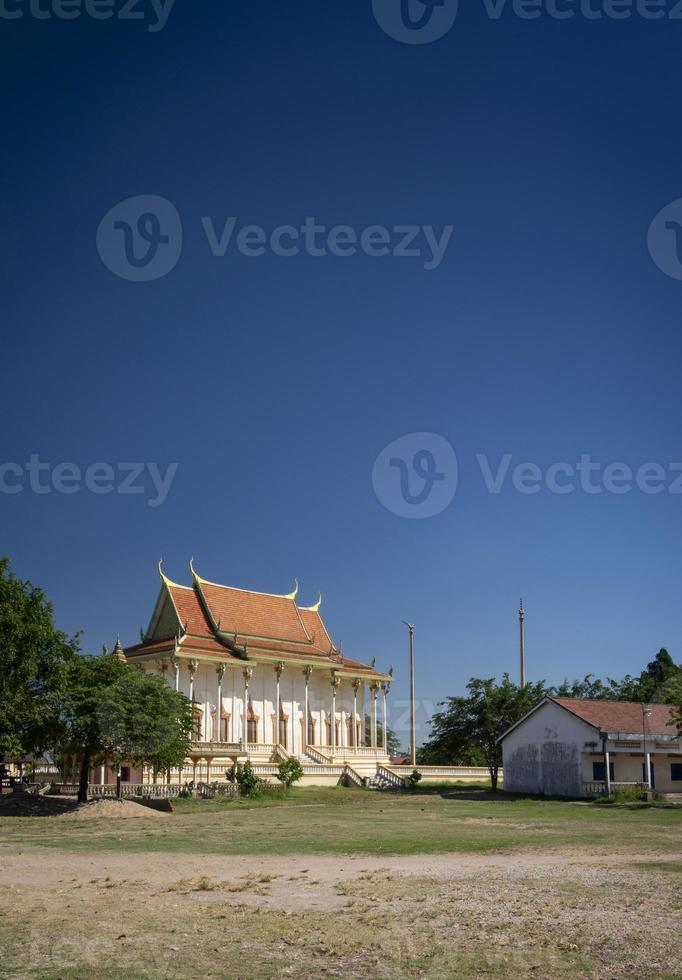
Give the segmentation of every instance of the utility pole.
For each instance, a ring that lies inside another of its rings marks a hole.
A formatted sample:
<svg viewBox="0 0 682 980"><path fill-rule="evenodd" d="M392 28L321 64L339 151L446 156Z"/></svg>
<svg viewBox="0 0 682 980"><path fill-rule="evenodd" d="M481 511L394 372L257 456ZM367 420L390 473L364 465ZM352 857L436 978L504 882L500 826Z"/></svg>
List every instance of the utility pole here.
<svg viewBox="0 0 682 980"><path fill-rule="evenodd" d="M525 688L526 680L525 651L525 611L523 605L523 599L520 600L519 615L519 627L520 649L520 686Z"/></svg>
<svg viewBox="0 0 682 980"><path fill-rule="evenodd" d="M644 761L643 770L643 775L647 790L651 792L652 786L652 780L650 754L647 750L646 718L651 716L651 708L642 703L643 750Z"/></svg>
<svg viewBox="0 0 682 980"><path fill-rule="evenodd" d="M408 622L403 620L409 631L409 648L410 670L410 745L411 765L416 768L416 722L415 699L414 660L414 624Z"/></svg>

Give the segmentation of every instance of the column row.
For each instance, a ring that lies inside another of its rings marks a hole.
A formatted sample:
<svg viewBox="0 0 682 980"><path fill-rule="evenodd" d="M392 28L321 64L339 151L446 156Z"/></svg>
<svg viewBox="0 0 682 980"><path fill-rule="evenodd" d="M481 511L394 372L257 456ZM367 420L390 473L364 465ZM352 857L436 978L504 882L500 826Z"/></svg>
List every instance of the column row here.
<svg viewBox="0 0 682 980"><path fill-rule="evenodd" d="M185 661L188 675L187 693L196 713L196 741L254 744L280 744L292 752L298 745L303 753L308 745L329 748L334 752L340 748L357 748L368 744L365 729L366 705L365 690L369 689L370 700L369 723L369 746L379 749L377 700L381 695L381 748L386 752L388 723L387 696L390 686L388 682L372 682L368 684L359 677L351 680L352 698L343 698L340 710L338 704L345 679L333 669L328 676L329 692L326 705L320 684L311 694L311 682L321 674L308 665L302 671L303 685L302 698L294 696L293 687L289 698L282 698L281 683L284 674L292 675L283 662L276 663L272 675L262 664L262 697L252 697L253 665L242 668L239 682L234 667L231 672L231 697L224 697L224 681L228 664L221 662L215 666L215 708L205 676L197 699L197 675L202 665L195 659ZM181 684L181 660L173 656L170 661L174 674L174 689L179 692L185 685ZM266 724L267 704L272 706L272 725ZM163 675L168 670L168 662L162 662L160 668ZM268 675L272 678L272 690L266 691ZM296 735L295 721L299 721L300 737ZM270 741L265 736L269 727L271 735ZM261 708L262 718L255 711Z"/></svg>

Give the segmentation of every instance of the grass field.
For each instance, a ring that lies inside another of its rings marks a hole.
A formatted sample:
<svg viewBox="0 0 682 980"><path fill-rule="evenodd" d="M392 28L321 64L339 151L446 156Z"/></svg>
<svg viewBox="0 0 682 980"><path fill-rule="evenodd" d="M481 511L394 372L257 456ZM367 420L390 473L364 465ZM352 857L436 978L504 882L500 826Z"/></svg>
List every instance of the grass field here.
<svg viewBox="0 0 682 980"><path fill-rule="evenodd" d="M682 846L682 811L663 808L598 806L547 801L478 798L451 787L402 795L336 789L296 789L288 799L269 801L178 801L175 814L116 820L54 817L0 818L0 977L322 977L650 977L659 980L682 976Z"/></svg>

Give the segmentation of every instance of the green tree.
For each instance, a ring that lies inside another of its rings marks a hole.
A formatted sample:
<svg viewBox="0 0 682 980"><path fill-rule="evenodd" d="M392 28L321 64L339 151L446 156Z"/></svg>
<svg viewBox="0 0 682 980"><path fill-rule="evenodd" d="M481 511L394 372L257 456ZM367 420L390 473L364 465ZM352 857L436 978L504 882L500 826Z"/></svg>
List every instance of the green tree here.
<svg viewBox="0 0 682 980"><path fill-rule="evenodd" d="M293 756L281 762L278 767L278 778L287 789L304 776L303 769L298 759Z"/></svg>
<svg viewBox="0 0 682 980"><path fill-rule="evenodd" d="M239 784L240 790L242 795L248 797L258 795L259 788L262 781L255 773L251 762L248 759L245 763L233 765L227 772L227 777L230 782L235 781Z"/></svg>
<svg viewBox="0 0 682 980"><path fill-rule="evenodd" d="M106 654L98 657L80 657L69 665L66 687L60 700L63 730L61 744L62 749L76 754L80 759L79 802L87 799L89 771L91 767L108 760L116 765L125 760L135 766L150 765L160 772L182 764L189 751L192 722L191 706L187 698L168 687L162 678L144 673L115 656Z"/></svg>
<svg viewBox="0 0 682 980"><path fill-rule="evenodd" d="M442 703L444 710L434 714L431 721L432 733L424 749L442 762L450 764L469 764L473 754L477 756L489 770L492 788L496 792L499 769L502 763L502 750L498 738L549 692L542 681L520 687L511 681L508 674L504 674L501 683L497 684L494 678L486 679L471 678L467 685L468 696L464 697L449 697Z"/></svg>
<svg viewBox="0 0 682 980"><path fill-rule="evenodd" d="M400 741L397 735L389 726L387 729L387 753L390 755L396 755L401 753ZM371 744L371 715L365 715L365 734L366 744ZM383 748L383 726L377 719L377 745Z"/></svg>
<svg viewBox="0 0 682 980"><path fill-rule="evenodd" d="M570 683L567 678L559 687L552 689L552 695L560 697L596 700L613 700L618 699L618 683L608 678L606 684L592 674L587 674L582 681L575 680Z"/></svg>
<svg viewBox="0 0 682 980"><path fill-rule="evenodd" d="M162 677L144 673L134 668L129 668L117 682L105 690L99 710L100 731L107 756L117 764L128 760L135 766L144 765L150 766L157 772L165 773L182 765L190 750L192 727L192 705L185 696L171 689Z"/></svg>
<svg viewBox="0 0 682 980"><path fill-rule="evenodd" d="M0 758L40 752L49 747L59 731L58 695L65 683L68 665L76 660L78 652L78 638L70 639L54 627L51 605L42 591L27 581L22 581L11 572L8 558L1 558L0 563Z"/></svg>

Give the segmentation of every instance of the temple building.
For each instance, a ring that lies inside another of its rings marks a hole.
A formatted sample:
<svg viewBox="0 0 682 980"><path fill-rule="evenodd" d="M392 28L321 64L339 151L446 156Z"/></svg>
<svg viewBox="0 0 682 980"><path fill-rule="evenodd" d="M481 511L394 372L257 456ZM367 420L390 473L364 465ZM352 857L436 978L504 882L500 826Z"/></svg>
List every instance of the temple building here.
<svg viewBox="0 0 682 980"><path fill-rule="evenodd" d="M320 613L321 599L308 608L297 604L298 586L288 595L274 595L225 586L202 579L191 564L192 586L178 585L166 577L159 562L161 587L148 627L139 644L124 650L127 661L166 676L168 683L191 699L194 715L194 740L184 771L171 773L170 780L222 780L233 761L251 760L259 776L274 776L278 762L292 755L301 759L306 782L337 783L342 776L356 782L373 776L389 762L386 741L388 692L392 675L344 655L331 638ZM365 715L371 718L369 738L365 737ZM141 774L146 783L150 773Z"/></svg>

